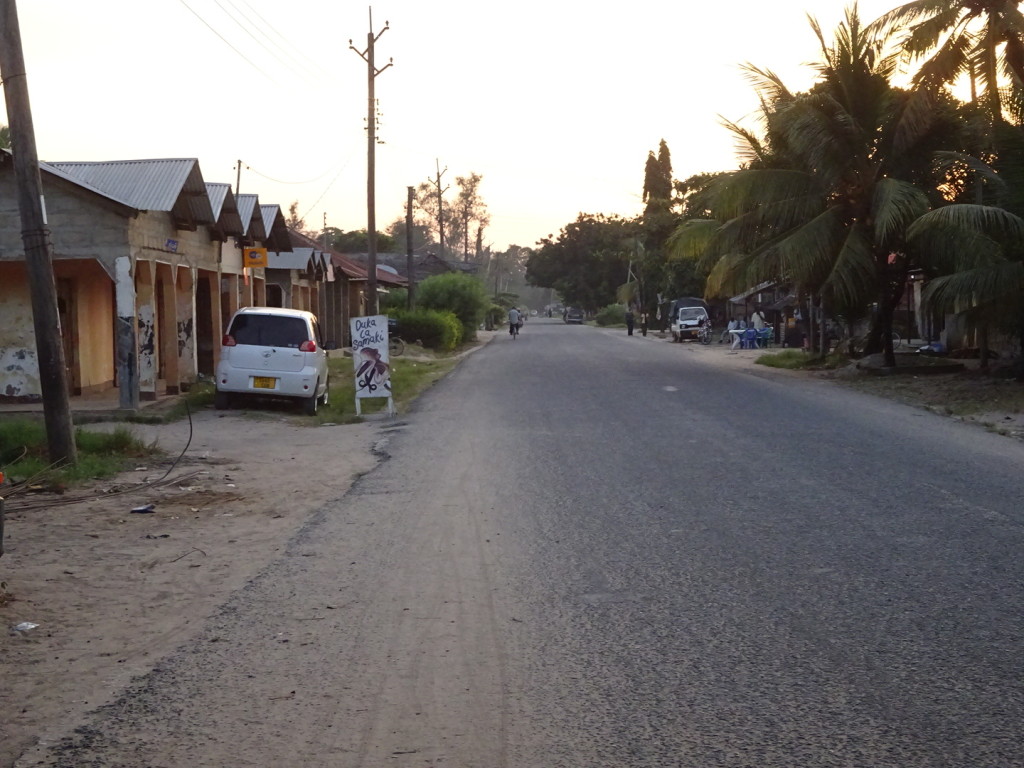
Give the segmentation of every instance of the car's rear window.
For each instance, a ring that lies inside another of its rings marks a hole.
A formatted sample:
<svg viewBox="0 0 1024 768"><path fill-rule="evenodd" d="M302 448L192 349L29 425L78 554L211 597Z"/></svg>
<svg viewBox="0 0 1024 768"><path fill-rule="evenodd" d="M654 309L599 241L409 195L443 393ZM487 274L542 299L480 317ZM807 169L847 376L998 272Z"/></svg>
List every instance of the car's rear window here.
<svg viewBox="0 0 1024 768"><path fill-rule="evenodd" d="M306 322L300 318L270 315L244 314L234 317L229 333L238 345L247 345L297 348L304 342L309 340L309 334Z"/></svg>

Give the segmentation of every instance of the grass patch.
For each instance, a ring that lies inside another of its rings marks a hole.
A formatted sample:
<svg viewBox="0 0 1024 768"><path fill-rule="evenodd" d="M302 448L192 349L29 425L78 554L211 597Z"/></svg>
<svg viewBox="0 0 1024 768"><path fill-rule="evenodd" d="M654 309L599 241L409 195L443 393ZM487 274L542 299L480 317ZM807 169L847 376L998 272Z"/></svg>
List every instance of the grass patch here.
<svg viewBox="0 0 1024 768"><path fill-rule="evenodd" d="M391 369L392 393L397 411L402 411L424 391L454 368L458 361L453 357L426 358L418 355L414 358L409 356L407 351L406 356L391 358ZM350 423L359 419L355 412L355 395L354 364L350 357L332 357L329 362L331 379L330 402L328 406L319 410L317 418L318 423ZM364 414L381 412L386 409L386 399L363 399L362 410Z"/></svg>
<svg viewBox="0 0 1024 768"><path fill-rule="evenodd" d="M47 439L44 421L31 419L0 420L0 468L12 482L22 482L30 478L38 478L40 482L55 485L65 485L90 479L109 477L123 470L134 460L151 456L159 452L155 447L145 445L126 427L119 427L110 432L94 432L79 428L74 431L78 453L78 462L72 466L51 468L47 455Z"/></svg>
<svg viewBox="0 0 1024 768"><path fill-rule="evenodd" d="M755 360L756 364L779 369L798 370L830 370L841 367L849 363L849 358L841 354L830 354L827 358L816 357L801 349L786 349L779 352L761 355Z"/></svg>
<svg viewBox="0 0 1024 768"><path fill-rule="evenodd" d="M762 365L773 368L795 370L808 368L813 359L804 350L794 349L787 349L776 353L765 354L758 357L755 361L756 364Z"/></svg>

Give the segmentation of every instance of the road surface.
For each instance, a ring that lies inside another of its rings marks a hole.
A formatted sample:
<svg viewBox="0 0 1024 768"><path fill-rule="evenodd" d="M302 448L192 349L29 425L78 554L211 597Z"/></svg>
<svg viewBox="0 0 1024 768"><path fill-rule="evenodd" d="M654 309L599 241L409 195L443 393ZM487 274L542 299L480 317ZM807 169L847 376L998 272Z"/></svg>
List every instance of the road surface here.
<svg viewBox="0 0 1024 768"><path fill-rule="evenodd" d="M738 767L1007 768L1024 765L1024 557L1021 444L929 414L818 382L727 369L709 362L721 350L691 349L613 331L531 319L517 341L500 335L385 430L385 460L343 498L323 508L261 576L233 596L193 642L162 662L113 705L96 712L65 741L18 765L103 766L300 766L455 768Z"/></svg>

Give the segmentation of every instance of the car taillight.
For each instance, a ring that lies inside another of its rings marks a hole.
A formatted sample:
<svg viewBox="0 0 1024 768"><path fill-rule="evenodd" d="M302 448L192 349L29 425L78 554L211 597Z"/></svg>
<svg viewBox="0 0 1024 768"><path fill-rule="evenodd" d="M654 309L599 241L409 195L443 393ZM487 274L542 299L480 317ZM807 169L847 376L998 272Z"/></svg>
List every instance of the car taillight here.
<svg viewBox="0 0 1024 768"><path fill-rule="evenodd" d="M234 338L230 335L224 335L222 342L222 346L226 346L231 347L236 346L236 342Z"/></svg>
<svg viewBox="0 0 1024 768"><path fill-rule="evenodd" d="M300 345L299 350L303 352L315 352L317 349L316 342L312 340L306 340Z"/></svg>

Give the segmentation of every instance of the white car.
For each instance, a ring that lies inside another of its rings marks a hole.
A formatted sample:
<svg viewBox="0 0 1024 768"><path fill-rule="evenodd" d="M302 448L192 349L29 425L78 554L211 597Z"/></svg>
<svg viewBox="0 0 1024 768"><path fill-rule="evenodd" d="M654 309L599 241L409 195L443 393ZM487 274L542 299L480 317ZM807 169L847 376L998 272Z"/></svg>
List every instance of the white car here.
<svg viewBox="0 0 1024 768"><path fill-rule="evenodd" d="M244 395L297 399L302 403L304 412L309 415L315 415L320 404L326 405L329 397L329 379L326 352L316 317L308 311L267 307L248 307L239 310L232 318L222 342L220 360L216 369L214 406L218 409L229 408L234 400Z"/></svg>

